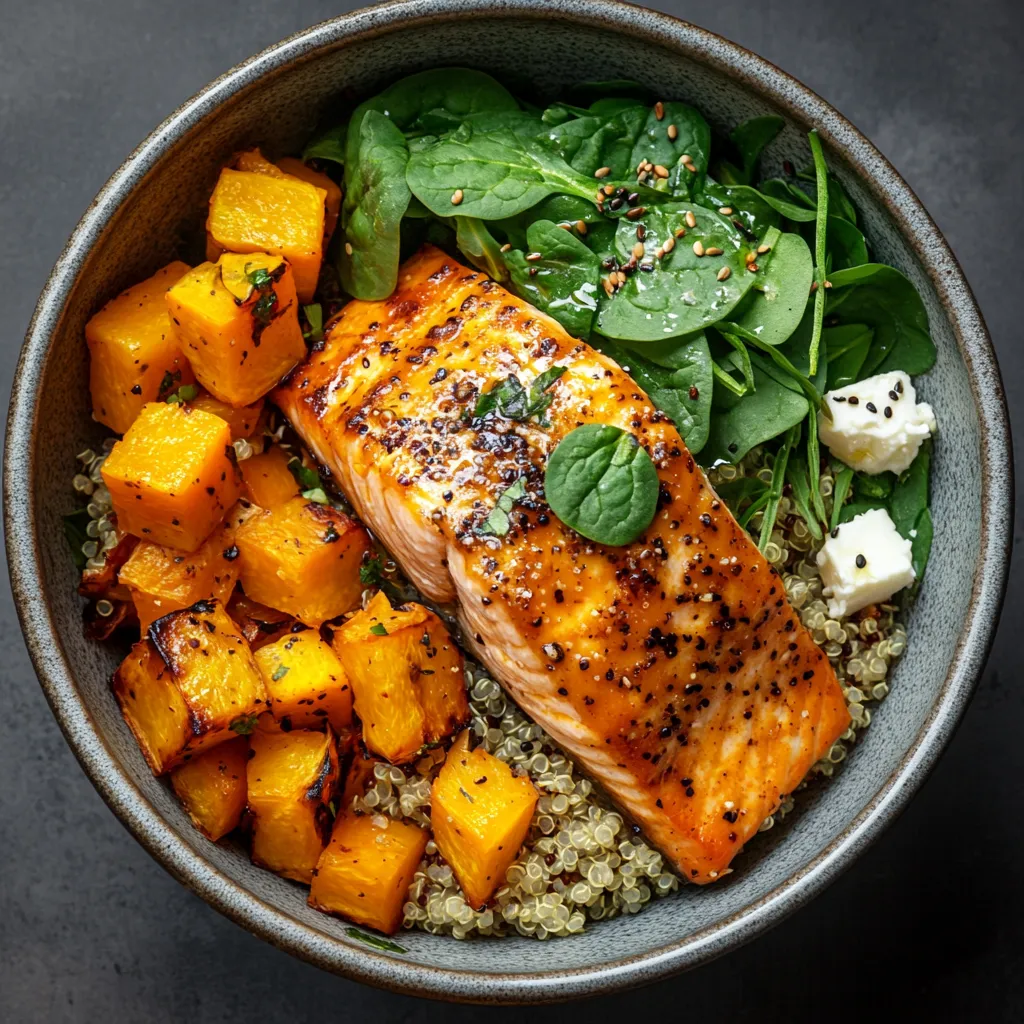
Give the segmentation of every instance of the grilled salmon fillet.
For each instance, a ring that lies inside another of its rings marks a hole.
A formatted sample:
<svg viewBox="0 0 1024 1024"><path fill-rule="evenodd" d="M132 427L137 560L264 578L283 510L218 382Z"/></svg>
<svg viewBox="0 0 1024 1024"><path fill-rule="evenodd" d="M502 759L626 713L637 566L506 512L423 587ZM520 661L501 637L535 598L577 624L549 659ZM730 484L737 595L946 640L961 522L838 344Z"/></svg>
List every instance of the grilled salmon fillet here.
<svg viewBox="0 0 1024 1024"><path fill-rule="evenodd" d="M385 301L348 303L331 327L325 343L275 393L275 401L424 596L455 608L469 646L523 709L596 779L685 878L703 884L720 877L742 846L847 727L850 715L831 667L786 600L783 583L717 497L670 421L616 364L492 281L429 246L403 265L395 293ZM626 547L608 547L588 541L560 522L544 501L544 466L553 448L570 430L592 421L631 430L653 459L662 485L658 511L646 534ZM552 387L547 425L472 415L479 395L514 373L524 385L555 364L567 370ZM528 496L513 509L511 530L501 539L474 532L505 489L524 477Z"/></svg>

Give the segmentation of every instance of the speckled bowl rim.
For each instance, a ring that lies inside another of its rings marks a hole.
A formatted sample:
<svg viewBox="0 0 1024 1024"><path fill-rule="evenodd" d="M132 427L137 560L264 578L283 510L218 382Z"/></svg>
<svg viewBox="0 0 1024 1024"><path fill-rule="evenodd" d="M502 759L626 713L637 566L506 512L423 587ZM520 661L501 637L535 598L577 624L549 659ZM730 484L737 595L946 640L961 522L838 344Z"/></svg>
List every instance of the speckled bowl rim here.
<svg viewBox="0 0 1024 1024"><path fill-rule="evenodd" d="M173 113L129 156L90 205L56 264L38 302L16 370L7 425L4 467L4 517L10 577L26 642L47 699L71 747L98 791L137 840L173 875L216 908L258 936L321 967L364 982L411 994L478 1002L540 1002L608 992L656 980L707 961L759 935L824 889L894 820L927 775L951 737L969 701L993 640L1008 573L1013 521L1013 463L1007 411L996 359L982 317L956 260L930 216L898 173L854 127L813 92L762 58L718 36L671 17L610 0L415 0L385 3L333 19L296 34L225 73ZM112 217L176 140L256 80L334 46L455 17L466 20L481 16L568 20L607 28L658 44L743 83L751 91L784 109L799 125L816 125L824 140L854 168L914 248L940 298L965 363L981 424L982 514L980 552L974 575L972 601L943 689L914 743L871 802L828 847L769 894L727 919L660 949L589 968L518 974L424 967L327 937L253 895L218 870L178 836L119 765L80 696L45 597L44 574L33 507L36 400L50 343L84 260Z"/></svg>

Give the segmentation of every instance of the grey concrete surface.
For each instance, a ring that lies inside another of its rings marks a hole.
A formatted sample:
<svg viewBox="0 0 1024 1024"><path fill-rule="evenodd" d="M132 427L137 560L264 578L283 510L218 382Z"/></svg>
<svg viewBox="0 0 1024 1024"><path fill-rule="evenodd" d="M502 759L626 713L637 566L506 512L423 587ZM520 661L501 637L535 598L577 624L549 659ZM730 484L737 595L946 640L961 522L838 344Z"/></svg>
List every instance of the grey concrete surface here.
<svg viewBox="0 0 1024 1024"><path fill-rule="evenodd" d="M831 890L767 937L703 969L645 990L571 1007L496 1011L442 1006L374 991L321 973L248 936L173 881L133 842L89 785L59 733L33 676L6 586L0 594L0 690L6 711L0 718L0 1022L375 1020L400 1022L526 1019L551 1021L582 1012L603 1019L644 1016L711 1021L1019 1021L1024 1019L1024 816L1020 813L1024 774L1024 694L1019 655L1024 585L1013 579L995 650L967 719L934 776L892 830ZM960 257L996 340L1015 420L1024 385L1021 327L1024 223L1024 20L1020 0L759 0L661 0L651 5L687 18L756 50L818 91L871 137L915 188ZM8 395L17 352L37 294L76 221L104 180L153 125L228 66L297 29L357 5L319 0L175 0L0 0L0 279L5 312L0 340L0 391Z"/></svg>

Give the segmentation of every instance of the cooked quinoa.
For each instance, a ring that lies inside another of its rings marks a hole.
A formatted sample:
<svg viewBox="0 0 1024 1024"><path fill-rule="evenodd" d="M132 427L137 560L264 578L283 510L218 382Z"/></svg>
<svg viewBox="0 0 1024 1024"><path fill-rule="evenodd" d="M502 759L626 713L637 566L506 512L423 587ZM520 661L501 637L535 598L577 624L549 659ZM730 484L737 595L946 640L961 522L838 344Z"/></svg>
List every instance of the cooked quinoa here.
<svg viewBox="0 0 1024 1024"><path fill-rule="evenodd" d="M467 659L466 678L475 737L487 751L530 777L541 794L521 857L509 869L491 904L480 911L467 905L451 869L430 840L404 906L404 926L462 939L475 935L519 934L542 939L582 932L588 923L642 910L652 899L677 891L682 882L655 849L615 811L601 789L585 777L537 724L529 720L482 667ZM809 774L830 777L871 720L871 705L887 696L889 669L906 648L906 631L898 620L899 606L886 603L842 619L829 618L815 555L822 542L814 540L789 498L784 496L765 556L782 576L789 600L831 662L849 705L852 723ZM445 757L438 747L407 768L376 764L372 785L352 802L355 811L430 826L430 786ZM83 470L73 478L74 491L88 500L89 523L83 552L90 568L97 568L115 542L109 496L99 473L110 444L100 452L84 451L78 458ZM770 484L773 455L757 448L736 465L720 465L707 474L713 486L753 474ZM827 512L831 513L834 478L826 467L819 480ZM792 793L760 827L764 832L795 806ZM748 527L757 535L762 513L755 513ZM99 602L97 612L110 615L110 602ZM248 444L240 459L254 453ZM280 429L270 439L281 441Z"/></svg>

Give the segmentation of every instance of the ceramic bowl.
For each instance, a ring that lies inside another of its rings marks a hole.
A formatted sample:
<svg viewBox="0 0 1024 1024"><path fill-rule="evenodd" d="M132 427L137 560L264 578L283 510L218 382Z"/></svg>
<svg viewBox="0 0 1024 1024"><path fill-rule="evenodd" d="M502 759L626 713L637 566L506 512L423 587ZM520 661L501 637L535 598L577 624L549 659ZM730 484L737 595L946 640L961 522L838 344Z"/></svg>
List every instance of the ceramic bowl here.
<svg viewBox="0 0 1024 1024"><path fill-rule="evenodd" d="M634 986L694 966L747 941L811 898L848 866L899 812L937 759L966 707L991 642L1006 578L1012 518L1012 464L1006 411L996 360L971 292L939 231L912 192L874 147L820 98L763 59L699 28L636 7L600 0L415 0L362 10L304 31L229 71L162 123L111 178L77 227L41 295L16 375L6 437L4 507L10 574L29 650L55 716L88 776L129 830L173 875L239 924L285 950L339 974L396 990L444 998L495 1002L555 1000ZM833 168L861 211L877 257L904 270L923 296L940 357L919 388L939 416L932 504L936 533L927 580L909 619L909 649L895 671L891 694L835 779L800 796L798 813L750 844L731 877L709 888L687 887L634 916L594 924L581 936L544 943L522 937L462 942L417 932L400 935L405 954L379 952L347 937L345 923L306 908L304 889L251 865L240 847L208 843L193 828L165 783L152 777L111 696L108 683L119 653L83 639L75 573L62 533L61 513L71 509L75 454L103 437L90 415L83 324L107 299L177 256L199 262L206 201L221 165L233 151L259 143L274 153L296 151L323 115L346 106L402 75L440 64L483 68L540 99L578 80L639 77L667 98L689 99L720 127L760 114L781 114L787 126L766 155L770 167L808 160L805 132L817 126Z"/></svg>

